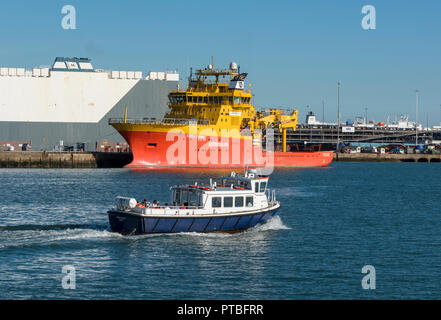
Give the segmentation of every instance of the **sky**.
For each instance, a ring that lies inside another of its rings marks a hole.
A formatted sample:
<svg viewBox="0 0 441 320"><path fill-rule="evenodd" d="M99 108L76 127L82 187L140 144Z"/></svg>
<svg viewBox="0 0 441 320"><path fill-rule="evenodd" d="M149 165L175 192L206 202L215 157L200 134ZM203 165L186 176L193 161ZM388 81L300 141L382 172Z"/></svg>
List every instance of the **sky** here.
<svg viewBox="0 0 441 320"><path fill-rule="evenodd" d="M214 56L214 67L227 67L231 61L238 62L242 72L248 72L247 83L251 84L255 107L269 108L274 107L297 108L303 122L307 111L312 111L322 120L322 101L325 100L325 121L335 122L337 118L337 82L341 82L341 121L364 115L367 107L368 120L385 121L407 113L411 121L416 119L416 98L415 89L419 90L418 117L422 125L439 125L441 121L441 1L434 0L420 1L396 0L345 0L235 1L225 0L221 1L125 0L57 0L31 1L15 0L0 2L0 67L31 67L51 64L56 56L91 58L95 68L102 69L152 71L178 70L184 84L191 68L206 67ZM363 30L361 23L363 18L362 9L365 5L374 5L376 13L376 30ZM74 5L76 13L76 30L62 29L63 5Z"/></svg>

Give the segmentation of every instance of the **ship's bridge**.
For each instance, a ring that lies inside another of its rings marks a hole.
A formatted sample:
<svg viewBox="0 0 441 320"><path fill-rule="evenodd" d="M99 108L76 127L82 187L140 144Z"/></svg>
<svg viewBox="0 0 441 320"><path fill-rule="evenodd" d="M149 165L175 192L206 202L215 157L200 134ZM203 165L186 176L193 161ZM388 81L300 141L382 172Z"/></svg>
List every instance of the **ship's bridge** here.
<svg viewBox="0 0 441 320"><path fill-rule="evenodd" d="M194 73L190 72L187 89L174 91L169 94L169 105L171 110L166 116L166 118L180 118L201 120L206 120L210 125L214 125L219 128L229 129L243 127L243 119L253 118L255 114L255 109L251 103L252 95L249 89L244 89L244 80L248 74L240 72L236 63L231 63L229 68L225 69L214 69L210 64L207 68L198 70Z"/></svg>

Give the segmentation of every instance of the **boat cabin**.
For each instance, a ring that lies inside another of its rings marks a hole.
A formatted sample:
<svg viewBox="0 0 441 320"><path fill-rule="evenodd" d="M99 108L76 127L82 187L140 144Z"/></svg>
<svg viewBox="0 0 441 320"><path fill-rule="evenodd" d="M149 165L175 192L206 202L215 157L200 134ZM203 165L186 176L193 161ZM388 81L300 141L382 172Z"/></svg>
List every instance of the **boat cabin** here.
<svg viewBox="0 0 441 320"><path fill-rule="evenodd" d="M267 206L269 201L269 195L267 195L268 176L260 176L256 174L255 170L249 170L244 176L240 176L233 173L229 176L221 177L220 183L210 181L210 185L192 185L176 186L172 187L172 199L173 207L181 209L205 209L211 212L215 210L219 212L236 211L243 211L261 208Z"/></svg>

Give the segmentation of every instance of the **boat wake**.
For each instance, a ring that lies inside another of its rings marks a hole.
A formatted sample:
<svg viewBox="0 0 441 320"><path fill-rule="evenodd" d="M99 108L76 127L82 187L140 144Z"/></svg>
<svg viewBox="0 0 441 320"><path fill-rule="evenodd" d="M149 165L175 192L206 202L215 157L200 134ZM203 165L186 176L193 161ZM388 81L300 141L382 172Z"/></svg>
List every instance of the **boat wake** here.
<svg viewBox="0 0 441 320"><path fill-rule="evenodd" d="M89 225L67 224L65 225L31 225L1 226L0 229L0 249L4 249L25 248L43 246L59 245L65 242L80 240L95 240L120 238L124 237L122 235L108 231L108 225Z"/></svg>
<svg viewBox="0 0 441 320"><path fill-rule="evenodd" d="M93 241L97 240L101 241L114 240L137 241L154 237L186 237L223 238L240 237L273 230L287 230L292 229L285 225L280 217L276 215L266 222L244 231L232 234L228 233L208 233L190 232L159 234L150 234L127 236L117 233L109 231L108 225L84 224L37 225L0 226L0 249L28 248L32 247L58 245L64 244L68 245L70 241L84 240Z"/></svg>
<svg viewBox="0 0 441 320"><path fill-rule="evenodd" d="M16 225L4 226L0 226L0 232L3 231L39 231L48 230L46 231L54 230L77 229L85 229L89 228L93 229L98 227L100 227L96 225L84 224L65 224L43 225L31 224L27 224L25 225Z"/></svg>

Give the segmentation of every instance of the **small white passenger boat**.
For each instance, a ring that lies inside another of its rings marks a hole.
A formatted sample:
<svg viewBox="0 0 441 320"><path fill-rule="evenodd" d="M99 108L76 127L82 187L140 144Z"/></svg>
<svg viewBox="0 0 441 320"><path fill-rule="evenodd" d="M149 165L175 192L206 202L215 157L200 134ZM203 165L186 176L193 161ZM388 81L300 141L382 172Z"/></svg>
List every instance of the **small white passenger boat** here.
<svg viewBox="0 0 441 320"><path fill-rule="evenodd" d="M138 202L134 198L116 197L116 206L108 211L111 231L127 234L171 233L184 232L238 232L253 227L266 221L272 217L280 207L280 203L275 198L275 191L268 189L268 176L258 175L255 169L250 169L242 176L232 172L229 176L221 177L219 184L210 179L210 183L206 185L183 185L171 187L171 204L161 206L156 203Z"/></svg>

